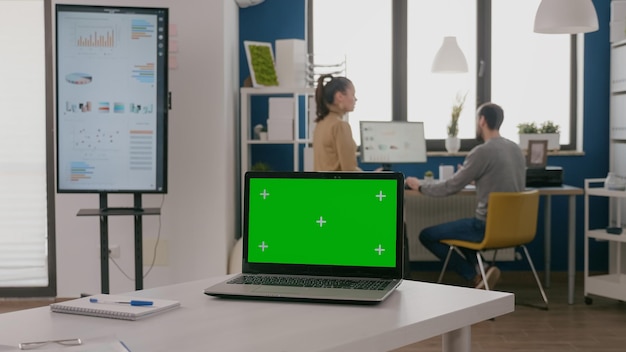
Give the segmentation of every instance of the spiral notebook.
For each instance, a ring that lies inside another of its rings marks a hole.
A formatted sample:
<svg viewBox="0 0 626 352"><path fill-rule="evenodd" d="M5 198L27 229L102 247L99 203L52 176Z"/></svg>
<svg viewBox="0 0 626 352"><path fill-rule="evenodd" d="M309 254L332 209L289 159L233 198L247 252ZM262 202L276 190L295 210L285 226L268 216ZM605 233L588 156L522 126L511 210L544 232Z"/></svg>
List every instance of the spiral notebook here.
<svg viewBox="0 0 626 352"><path fill-rule="evenodd" d="M148 299L117 295L99 294L68 301L51 304L50 307L52 312L74 314L125 320L136 320L155 315L180 307L180 301L160 299ZM137 301L144 304L148 300L151 305L130 305Z"/></svg>

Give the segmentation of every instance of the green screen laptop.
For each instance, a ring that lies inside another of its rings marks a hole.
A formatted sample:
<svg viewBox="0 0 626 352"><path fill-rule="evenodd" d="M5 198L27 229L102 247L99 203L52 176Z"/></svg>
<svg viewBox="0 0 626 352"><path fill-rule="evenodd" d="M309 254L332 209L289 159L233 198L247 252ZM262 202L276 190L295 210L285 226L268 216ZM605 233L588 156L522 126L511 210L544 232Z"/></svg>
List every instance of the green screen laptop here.
<svg viewBox="0 0 626 352"><path fill-rule="evenodd" d="M204 290L206 294L220 297L310 300L364 303L375 303L384 300L402 281L403 227L403 177L401 173L389 172L248 172L245 176L243 224L243 273Z"/></svg>

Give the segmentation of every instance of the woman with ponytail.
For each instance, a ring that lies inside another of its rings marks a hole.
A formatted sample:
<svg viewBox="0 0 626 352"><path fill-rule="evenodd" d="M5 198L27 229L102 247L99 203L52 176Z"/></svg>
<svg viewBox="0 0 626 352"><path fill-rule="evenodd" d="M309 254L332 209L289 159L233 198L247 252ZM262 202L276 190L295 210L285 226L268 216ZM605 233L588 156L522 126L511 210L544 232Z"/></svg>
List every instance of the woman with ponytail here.
<svg viewBox="0 0 626 352"><path fill-rule="evenodd" d="M360 171L358 166L356 156L357 147L352 136L351 127L343 118L346 113L353 111L356 103L355 90L351 81L344 77L333 77L330 73L319 77L315 94L316 108L316 125L313 138L314 160L314 171Z"/></svg>

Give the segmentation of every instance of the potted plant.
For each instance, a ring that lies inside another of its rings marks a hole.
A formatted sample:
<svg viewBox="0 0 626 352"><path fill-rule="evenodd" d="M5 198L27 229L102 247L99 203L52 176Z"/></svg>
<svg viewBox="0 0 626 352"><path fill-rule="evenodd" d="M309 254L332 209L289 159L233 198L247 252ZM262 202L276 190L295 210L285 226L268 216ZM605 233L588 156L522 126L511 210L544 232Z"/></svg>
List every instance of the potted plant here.
<svg viewBox="0 0 626 352"><path fill-rule="evenodd" d="M556 150L560 149L560 127L552 121L547 120L538 127L535 122L518 123L519 144L522 149L528 149L528 140L548 140L548 150Z"/></svg>
<svg viewBox="0 0 626 352"><path fill-rule="evenodd" d="M250 171L272 171L272 170L269 164L264 162L257 162L251 166Z"/></svg>
<svg viewBox="0 0 626 352"><path fill-rule="evenodd" d="M460 140L458 137L458 121L464 105L466 99L467 93L462 96L459 94L457 94L455 102L452 106L451 118L450 122L447 127L447 133L448 137L446 138L445 143L446 150L450 153L457 153L460 149Z"/></svg>
<svg viewBox="0 0 626 352"><path fill-rule="evenodd" d="M259 132L259 139L263 141L264 141L268 140L268 136L267 127L263 125Z"/></svg>
<svg viewBox="0 0 626 352"><path fill-rule="evenodd" d="M434 179L434 173L431 171L429 170L424 173L424 178L423 180L425 184L432 182Z"/></svg>

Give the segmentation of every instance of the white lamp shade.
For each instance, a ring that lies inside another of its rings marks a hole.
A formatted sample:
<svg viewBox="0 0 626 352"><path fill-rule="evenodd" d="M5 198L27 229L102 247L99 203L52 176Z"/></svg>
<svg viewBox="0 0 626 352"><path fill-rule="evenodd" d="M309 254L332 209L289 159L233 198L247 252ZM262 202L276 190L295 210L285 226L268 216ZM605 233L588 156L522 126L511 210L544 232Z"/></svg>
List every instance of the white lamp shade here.
<svg viewBox="0 0 626 352"><path fill-rule="evenodd" d="M431 70L434 73L463 73L468 72L468 66L466 58L458 45L456 37L452 36L448 36L443 38L443 44L436 54Z"/></svg>
<svg viewBox="0 0 626 352"><path fill-rule="evenodd" d="M235 1L240 8L248 8L246 7L257 5L263 2L265 0L235 0Z"/></svg>
<svg viewBox="0 0 626 352"><path fill-rule="evenodd" d="M592 32L599 29L598 20L595 8L591 0L542 0L537 11L534 24L534 32L552 34L571 34Z"/></svg>

